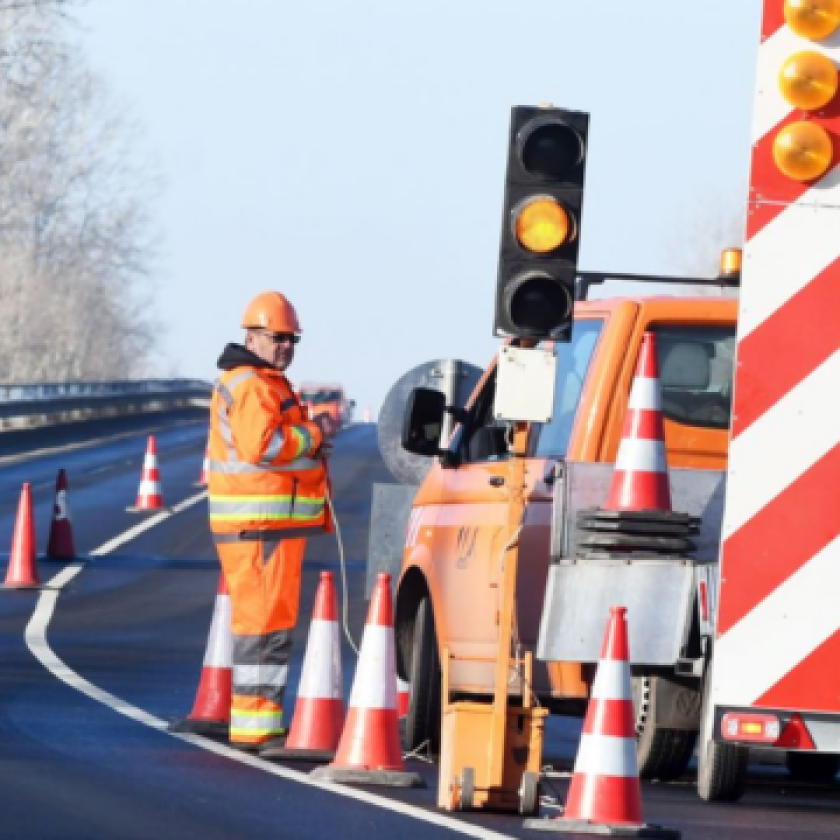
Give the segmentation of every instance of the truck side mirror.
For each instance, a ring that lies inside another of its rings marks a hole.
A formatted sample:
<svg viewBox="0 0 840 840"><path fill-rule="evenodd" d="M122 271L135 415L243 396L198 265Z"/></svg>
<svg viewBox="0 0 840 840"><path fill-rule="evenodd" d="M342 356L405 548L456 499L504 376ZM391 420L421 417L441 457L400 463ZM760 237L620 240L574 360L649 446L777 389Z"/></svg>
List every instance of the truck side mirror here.
<svg viewBox="0 0 840 840"><path fill-rule="evenodd" d="M407 401L403 424L401 442L404 449L415 454L431 457L441 454L439 445L446 404L445 395L439 391L426 388L414 388Z"/></svg>

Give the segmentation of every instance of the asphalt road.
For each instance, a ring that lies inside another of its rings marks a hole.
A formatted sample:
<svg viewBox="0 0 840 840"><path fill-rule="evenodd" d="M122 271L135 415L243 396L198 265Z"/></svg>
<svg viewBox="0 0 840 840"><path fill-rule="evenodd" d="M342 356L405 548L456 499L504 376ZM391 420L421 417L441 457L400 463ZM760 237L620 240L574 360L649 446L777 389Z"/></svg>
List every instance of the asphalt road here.
<svg viewBox="0 0 840 840"><path fill-rule="evenodd" d="M21 482L31 482L40 547L45 546L56 470L64 466L70 478L70 506L83 568L42 559L38 565L45 584L58 575L69 581L60 590L0 591L0 837L32 840L110 838L229 840L233 838L442 838L462 835L536 837L545 835L524 829L519 817L501 814L443 814L434 807L437 772L433 765L413 759L407 764L428 782L426 790L330 789L311 784L306 765L275 765L231 750L216 741L170 736L164 726L190 711L195 695L220 570L207 532L205 502L199 499L123 543L113 541L150 517L125 512L135 499L148 426L154 424L166 504L178 505L196 496L206 431L205 418L193 411L154 420L136 419L129 426L106 423L91 427L100 440L90 441L90 429L0 437L0 549L8 550ZM840 787L793 786L779 767L754 764L748 794L737 806L708 805L697 798L691 773L676 784L642 786L645 819L682 830L683 838L816 838L840 836ZM340 434L332 464L334 494L347 557L351 633L358 641L365 617L364 580L371 483L390 480L376 452L375 426L358 425ZM543 814L554 817L565 796L580 729L578 720L555 717L549 721L545 760L552 769ZM338 571L336 540L324 536L309 543L300 614L308 620L320 570ZM290 708L298 680L307 620L298 627L295 663L290 676ZM344 643L344 682L348 693L356 658ZM54 451L26 452L45 445Z"/></svg>

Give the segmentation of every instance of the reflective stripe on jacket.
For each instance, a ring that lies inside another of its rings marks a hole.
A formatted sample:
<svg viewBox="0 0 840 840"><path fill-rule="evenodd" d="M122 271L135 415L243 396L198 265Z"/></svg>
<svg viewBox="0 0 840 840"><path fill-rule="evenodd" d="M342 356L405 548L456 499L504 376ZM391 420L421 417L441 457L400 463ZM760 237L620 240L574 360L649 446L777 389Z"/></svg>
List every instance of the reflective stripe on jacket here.
<svg viewBox="0 0 840 840"><path fill-rule="evenodd" d="M303 528L324 529L326 476L323 462L311 457L322 444L322 434L319 427L309 420L283 374L275 370L244 366L224 372L216 383L211 406L208 470L210 527L215 534L233 534L245 531L278 531Z"/></svg>

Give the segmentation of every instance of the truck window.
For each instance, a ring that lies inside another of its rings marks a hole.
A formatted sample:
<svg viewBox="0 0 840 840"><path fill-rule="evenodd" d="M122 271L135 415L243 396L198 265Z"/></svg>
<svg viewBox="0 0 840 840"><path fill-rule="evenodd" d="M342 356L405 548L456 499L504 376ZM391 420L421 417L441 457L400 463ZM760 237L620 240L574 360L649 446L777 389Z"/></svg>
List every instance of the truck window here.
<svg viewBox="0 0 840 840"><path fill-rule="evenodd" d="M714 429L728 429L730 425L734 358L736 346L735 327L668 325L658 325L651 328L656 335L664 416L683 425Z"/></svg>
<svg viewBox="0 0 840 840"><path fill-rule="evenodd" d="M591 360L604 323L600 320L581 320L574 323L570 343L555 343L555 352L557 359L557 376L553 418L550 423L537 425L536 458L559 459L565 457L583 387Z"/></svg>
<svg viewBox="0 0 840 840"><path fill-rule="evenodd" d="M301 399L314 405L320 405L343 400L343 395L341 391L335 390L319 390L313 391L305 390L300 393Z"/></svg>
<svg viewBox="0 0 840 840"><path fill-rule="evenodd" d="M474 463L506 460L509 456L506 440L510 424L494 417L493 412L496 384L496 372L494 368L470 409L468 420L457 429L449 447L458 452L458 458L461 463Z"/></svg>

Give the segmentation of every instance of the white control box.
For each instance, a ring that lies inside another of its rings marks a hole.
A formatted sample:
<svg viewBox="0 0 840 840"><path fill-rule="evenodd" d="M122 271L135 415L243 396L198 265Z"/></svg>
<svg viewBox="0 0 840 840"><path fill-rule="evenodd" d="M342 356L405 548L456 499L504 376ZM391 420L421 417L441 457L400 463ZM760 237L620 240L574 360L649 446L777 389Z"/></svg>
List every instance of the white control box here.
<svg viewBox="0 0 840 840"><path fill-rule="evenodd" d="M546 423L552 420L556 385L556 358L553 351L539 348L524 348L505 346L498 352L497 377L494 407L494 416L498 419L512 421Z"/></svg>

